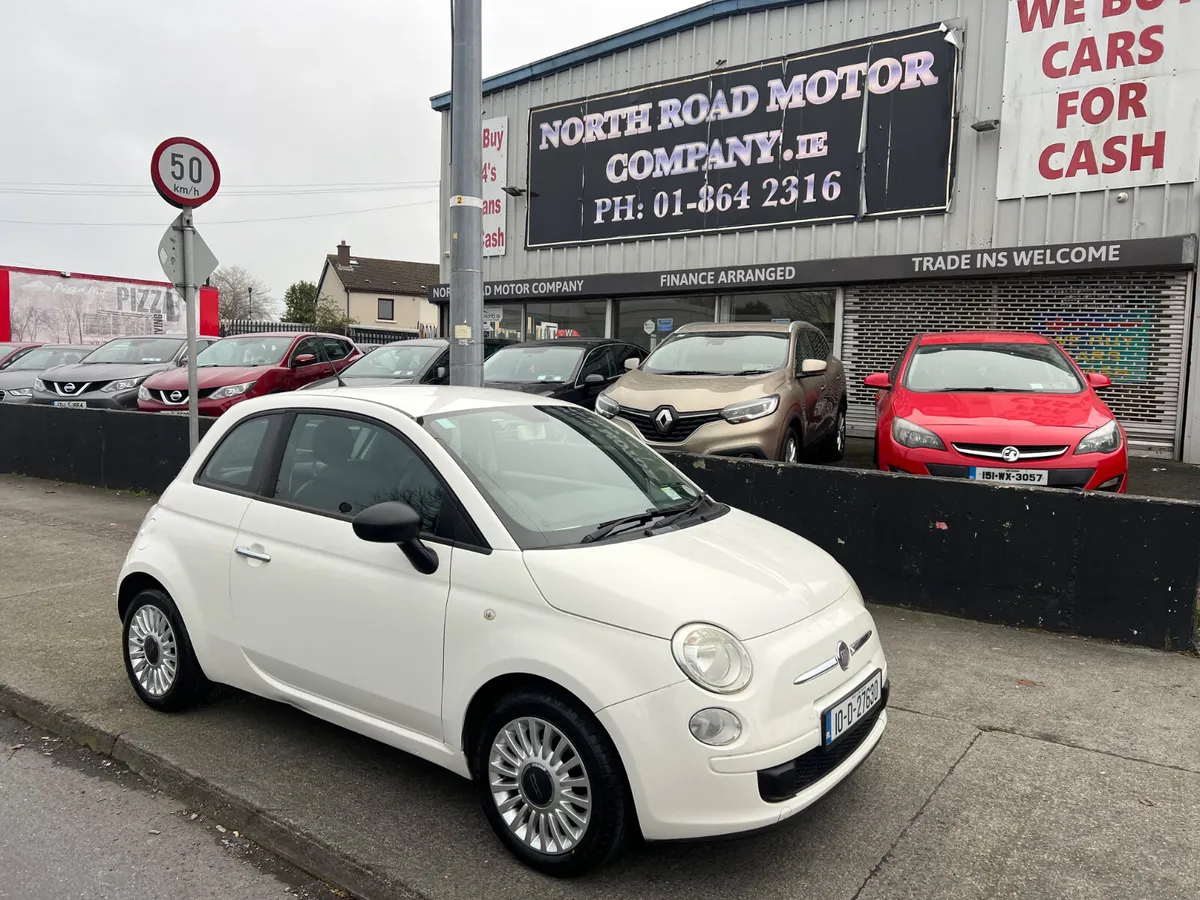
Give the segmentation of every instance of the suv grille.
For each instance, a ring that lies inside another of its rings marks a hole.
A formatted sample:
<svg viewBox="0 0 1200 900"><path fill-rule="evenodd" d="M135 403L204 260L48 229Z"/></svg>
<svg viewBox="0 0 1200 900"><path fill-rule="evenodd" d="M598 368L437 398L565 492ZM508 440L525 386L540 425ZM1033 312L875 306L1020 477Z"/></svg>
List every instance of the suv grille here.
<svg viewBox="0 0 1200 900"><path fill-rule="evenodd" d="M150 394L153 399L168 405L177 405L182 406L187 404L188 400L188 394L186 390L165 390L150 389ZM207 389L199 389L198 394L198 398L202 399L211 395L217 388L209 388Z"/></svg>
<svg viewBox="0 0 1200 900"><path fill-rule="evenodd" d="M1062 455L1070 448L1065 445L1013 445L961 443L952 443L954 449L964 455L999 460L1003 459L1003 450L1010 446L1014 446L1018 453L1016 461L1042 459L1052 459Z"/></svg>
<svg viewBox="0 0 1200 900"><path fill-rule="evenodd" d="M63 382L45 381L44 383L48 390L62 396L75 396L83 394L88 391L102 386L108 382L85 383L81 382Z"/></svg>
<svg viewBox="0 0 1200 900"><path fill-rule="evenodd" d="M661 443L680 443L687 440L697 429L706 424L721 420L720 411L707 411L688 413L676 413L676 420L670 431L664 434L659 431L654 422L657 411L645 411L622 407L619 415L634 425L646 440Z"/></svg>

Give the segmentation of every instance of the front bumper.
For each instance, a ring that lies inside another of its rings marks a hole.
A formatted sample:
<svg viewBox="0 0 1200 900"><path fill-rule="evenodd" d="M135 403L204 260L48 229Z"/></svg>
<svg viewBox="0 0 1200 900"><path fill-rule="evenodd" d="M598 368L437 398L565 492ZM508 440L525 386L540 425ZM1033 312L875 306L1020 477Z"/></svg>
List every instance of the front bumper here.
<svg viewBox="0 0 1200 900"><path fill-rule="evenodd" d="M1095 453L1076 455L1069 450L1063 455L1052 459L1023 461L1012 465L996 460L972 457L959 453L950 446L945 451L924 449L916 450L905 448L888 441L879 451L879 467L886 471L950 478L969 479L971 468L1028 469L1047 471L1048 484L1043 487L1121 493L1126 493L1128 484L1128 462L1124 446L1110 454Z"/></svg>
<svg viewBox="0 0 1200 900"><path fill-rule="evenodd" d="M716 696L687 681L602 709L597 715L618 747L629 779L643 836L648 840L702 839L755 831L777 824L811 805L851 774L876 748L887 725L887 690L860 730L848 733L828 749L822 748L821 713L879 670L885 686L889 685L886 660L876 633L852 658L848 671L836 669L804 685L794 685L793 679L818 656L827 655L836 645L836 635L860 634L875 627L868 612L856 603L860 616L839 603L805 621L746 643L756 665L755 681L739 695ZM696 710L717 706L735 712L742 721L743 735L728 747L711 747L694 739L687 723ZM797 654L796 646L809 648Z"/></svg>
<svg viewBox="0 0 1200 900"><path fill-rule="evenodd" d="M28 402L43 405L69 406L73 404L84 403L86 408L93 409L124 410L136 410L138 406L138 387L127 391L108 393L101 391L92 391L76 396L64 396L52 392L35 390Z"/></svg>
<svg viewBox="0 0 1200 900"><path fill-rule="evenodd" d="M200 398L197 403L198 414L207 417L217 417L242 400L247 399L246 394L215 401L207 398ZM188 411L188 405L186 401L182 404L167 404L154 400L137 400L137 408L144 412L162 413L174 415L186 415Z"/></svg>
<svg viewBox="0 0 1200 900"><path fill-rule="evenodd" d="M673 452L698 455L740 456L769 460L778 459L782 449L784 434L784 416L778 413L756 420L733 425L719 418L699 425L682 440L665 440L654 434L653 426L642 422L640 427L623 412L609 420L638 437L659 452ZM682 421L686 421L686 414L681 414Z"/></svg>

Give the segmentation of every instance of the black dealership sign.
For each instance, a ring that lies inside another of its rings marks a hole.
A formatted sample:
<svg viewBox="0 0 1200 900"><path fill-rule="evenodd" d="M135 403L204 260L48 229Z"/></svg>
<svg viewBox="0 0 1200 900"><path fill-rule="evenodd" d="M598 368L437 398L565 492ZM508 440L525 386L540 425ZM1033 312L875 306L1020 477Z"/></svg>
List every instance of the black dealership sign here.
<svg viewBox="0 0 1200 900"><path fill-rule="evenodd" d="M529 204L526 245L532 248L946 211L949 204L954 152L958 51L941 26L931 26L684 79L532 109L529 124Z"/></svg>

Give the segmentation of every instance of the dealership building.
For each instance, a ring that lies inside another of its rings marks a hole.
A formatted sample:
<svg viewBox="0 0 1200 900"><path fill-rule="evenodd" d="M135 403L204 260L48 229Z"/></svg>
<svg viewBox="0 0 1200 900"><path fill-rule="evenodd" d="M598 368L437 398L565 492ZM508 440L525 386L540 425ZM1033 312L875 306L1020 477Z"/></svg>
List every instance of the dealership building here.
<svg viewBox="0 0 1200 900"><path fill-rule="evenodd" d="M611 335L649 346L687 322L805 320L821 327L848 371L850 433L874 434L873 396L861 378L892 367L914 334L929 330L1029 329L1057 339L1087 370L1107 373L1115 383L1103 396L1126 427L1133 452L1200 462L1200 364L1196 352L1194 285L1200 214L1200 58L1190 46L1200 32L1200 3L1115 0L716 0L485 80L483 181L485 317L489 331L526 340ZM450 95L431 100L442 115L442 248L448 250ZM441 331L448 335L449 255L443 252L441 280L428 294L441 308Z"/></svg>

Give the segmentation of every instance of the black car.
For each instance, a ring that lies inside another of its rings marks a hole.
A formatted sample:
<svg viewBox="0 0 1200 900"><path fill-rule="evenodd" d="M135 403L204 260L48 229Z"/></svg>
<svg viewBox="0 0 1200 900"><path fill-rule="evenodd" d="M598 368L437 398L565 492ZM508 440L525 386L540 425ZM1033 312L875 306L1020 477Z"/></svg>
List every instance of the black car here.
<svg viewBox="0 0 1200 900"><path fill-rule="evenodd" d="M78 408L137 409L138 386L149 376L187 364L187 341L179 337L158 335L115 338L97 347L77 363L48 368L35 378L29 403ZM196 344L197 354L216 338L198 338Z"/></svg>
<svg viewBox="0 0 1200 900"><path fill-rule="evenodd" d="M647 351L639 346L614 339L594 338L562 338L549 340L518 343L504 348L487 359L484 366L485 387L515 390L543 395L593 409L598 394L626 371L625 361L630 358L641 360L647 356Z"/></svg>
<svg viewBox="0 0 1200 900"><path fill-rule="evenodd" d="M449 342L444 339L413 339L394 342L378 347L340 372L342 380L348 385L356 387L405 384L449 384ZM485 339L485 360L494 352L514 342L502 339ZM335 386L336 379L329 377L304 386L301 390Z"/></svg>

